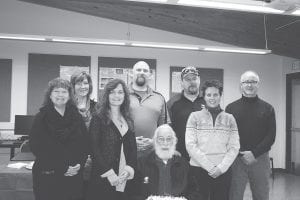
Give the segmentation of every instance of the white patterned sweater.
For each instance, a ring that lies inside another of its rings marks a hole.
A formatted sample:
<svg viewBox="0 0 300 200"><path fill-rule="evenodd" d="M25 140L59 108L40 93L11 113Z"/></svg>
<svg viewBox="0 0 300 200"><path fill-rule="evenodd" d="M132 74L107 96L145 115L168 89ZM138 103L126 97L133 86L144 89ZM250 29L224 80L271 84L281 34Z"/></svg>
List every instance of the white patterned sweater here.
<svg viewBox="0 0 300 200"><path fill-rule="evenodd" d="M187 123L185 136L186 148L191 158L190 161L190 165L204 168L208 172L216 166L220 169L222 173L225 173L232 164L238 154L240 146L238 131L237 126L235 119L231 114L222 111L217 115L214 126L212 116L207 109L203 109L200 111L192 112L189 117Z"/></svg>

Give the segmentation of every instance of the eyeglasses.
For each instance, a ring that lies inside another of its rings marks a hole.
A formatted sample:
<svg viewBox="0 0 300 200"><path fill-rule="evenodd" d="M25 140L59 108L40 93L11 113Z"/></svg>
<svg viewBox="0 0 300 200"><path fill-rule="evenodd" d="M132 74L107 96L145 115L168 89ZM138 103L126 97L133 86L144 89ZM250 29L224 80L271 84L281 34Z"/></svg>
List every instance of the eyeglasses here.
<svg viewBox="0 0 300 200"><path fill-rule="evenodd" d="M258 83L258 81L243 81L242 84L247 85L247 84L254 85Z"/></svg>
<svg viewBox="0 0 300 200"><path fill-rule="evenodd" d="M161 137L157 137L157 139L156 139L159 144L169 143L167 144L169 144L173 142L173 137L166 137L168 138Z"/></svg>
<svg viewBox="0 0 300 200"><path fill-rule="evenodd" d="M147 69L143 69L137 68L136 71L139 72L148 73L151 72Z"/></svg>

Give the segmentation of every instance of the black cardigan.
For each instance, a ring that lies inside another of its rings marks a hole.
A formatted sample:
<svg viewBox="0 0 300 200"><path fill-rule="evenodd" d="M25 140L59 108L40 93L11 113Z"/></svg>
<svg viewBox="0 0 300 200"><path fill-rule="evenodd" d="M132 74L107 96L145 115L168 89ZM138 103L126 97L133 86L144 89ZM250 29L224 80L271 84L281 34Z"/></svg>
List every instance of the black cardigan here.
<svg viewBox="0 0 300 200"><path fill-rule="evenodd" d="M73 105L67 105L63 118L54 108L53 105L42 107L36 116L31 130L29 143L31 150L36 157L35 163L32 171L54 171L55 173L63 175L67 170L70 165L73 166L77 164L81 164L81 170L83 167L87 156L88 150L87 129L80 114L78 113L77 108ZM62 140L59 136L60 134L60 130L65 130L69 131L68 136ZM53 127L61 129L58 131L54 131Z"/></svg>
<svg viewBox="0 0 300 200"><path fill-rule="evenodd" d="M120 158L121 147L123 142L123 149L126 160L126 165L128 165L134 169L136 168L137 156L137 150L135 136L134 132L129 129L126 134L122 137L119 131L111 120L107 125L99 116L95 115L92 119L90 125L90 134L92 138L92 144L93 154L92 152L93 165L92 176L98 177L106 172L111 169L114 169L115 173L118 174Z"/></svg>
<svg viewBox="0 0 300 200"><path fill-rule="evenodd" d="M159 188L159 169L156 163L156 155L154 150L150 154L139 158L138 163L138 167L135 178L135 188L132 199L135 200L142 200L146 199L149 195L158 195ZM183 196L185 192L187 185L189 165L184 157L174 155L168 162L170 162L171 168L170 166L171 186L172 196Z"/></svg>

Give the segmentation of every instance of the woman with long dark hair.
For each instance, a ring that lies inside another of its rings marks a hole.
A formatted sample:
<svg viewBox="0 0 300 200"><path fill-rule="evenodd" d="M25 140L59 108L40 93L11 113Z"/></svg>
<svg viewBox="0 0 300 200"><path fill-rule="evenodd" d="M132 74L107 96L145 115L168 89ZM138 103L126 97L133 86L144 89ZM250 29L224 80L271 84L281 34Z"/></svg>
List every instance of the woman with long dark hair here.
<svg viewBox="0 0 300 200"><path fill-rule="evenodd" d="M130 107L129 92L124 82L119 79L113 79L105 86L103 95L99 106L96 111L96 115L92 119L90 125L90 132L92 139L92 147L93 151L92 158L93 161L92 168L91 184L87 196L87 200L97 200L101 199L122 200L128 199L128 184L131 179L133 179L137 161L135 135L133 131L133 123L130 112Z"/></svg>
<svg viewBox="0 0 300 200"><path fill-rule="evenodd" d="M83 120L76 107L72 99L72 89L69 81L59 78L57 78L50 81L45 95L45 99L42 107L36 116L31 130L29 143L32 151L36 158L32 171L33 177L33 189L36 200L76 200L82 198L82 185L83 181L82 174L82 169L87 157L87 130Z"/></svg>

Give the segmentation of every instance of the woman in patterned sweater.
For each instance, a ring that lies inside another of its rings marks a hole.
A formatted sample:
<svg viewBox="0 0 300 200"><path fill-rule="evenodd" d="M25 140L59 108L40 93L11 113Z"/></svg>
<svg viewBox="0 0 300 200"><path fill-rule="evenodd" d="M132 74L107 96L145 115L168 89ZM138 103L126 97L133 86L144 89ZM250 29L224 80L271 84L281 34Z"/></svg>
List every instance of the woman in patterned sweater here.
<svg viewBox="0 0 300 200"><path fill-rule="evenodd" d="M190 161L191 168L190 169L189 189L188 194L189 200L199 199L208 200L227 200L229 195L229 191L231 176L230 166L231 166L237 155L240 147L239 138L236 122L232 115L224 112L220 107L220 101L223 89L221 85L218 81L206 81L202 89L206 105L206 109L191 113L187 122L185 139L186 143L186 148L191 158Z"/></svg>

